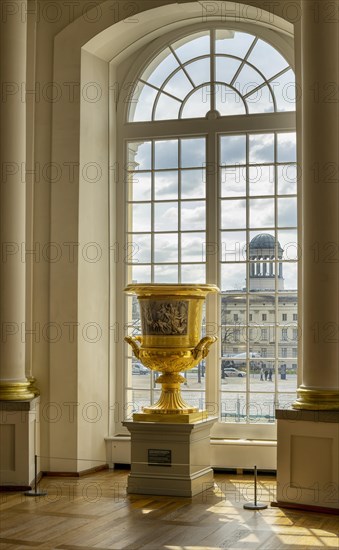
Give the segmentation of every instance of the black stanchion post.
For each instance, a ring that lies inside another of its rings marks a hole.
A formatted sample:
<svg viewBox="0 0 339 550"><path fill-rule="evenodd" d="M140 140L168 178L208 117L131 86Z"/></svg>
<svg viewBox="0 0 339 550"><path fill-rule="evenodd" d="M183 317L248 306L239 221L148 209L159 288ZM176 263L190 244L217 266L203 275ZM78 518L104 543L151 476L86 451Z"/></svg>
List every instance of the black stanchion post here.
<svg viewBox="0 0 339 550"><path fill-rule="evenodd" d="M37 459L38 459L37 455L35 455L34 464L34 473L35 477L34 480L34 490L26 491L24 493L25 496L46 496L48 492L44 491L38 491L37 470Z"/></svg>
<svg viewBox="0 0 339 550"><path fill-rule="evenodd" d="M245 509L254 510L258 510L265 509L269 506L263 503L257 502L257 468L258 467L254 466L254 502L251 502L243 505L244 510Z"/></svg>

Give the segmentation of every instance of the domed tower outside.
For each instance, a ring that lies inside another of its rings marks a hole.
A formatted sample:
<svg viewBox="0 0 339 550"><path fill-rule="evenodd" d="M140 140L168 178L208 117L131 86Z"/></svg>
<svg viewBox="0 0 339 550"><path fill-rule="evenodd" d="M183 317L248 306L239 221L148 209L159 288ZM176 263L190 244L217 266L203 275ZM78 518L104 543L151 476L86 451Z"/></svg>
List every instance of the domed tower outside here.
<svg viewBox="0 0 339 550"><path fill-rule="evenodd" d="M282 264L283 250L279 242L277 244L273 235L266 233L260 233L251 240L249 247L250 265L250 291L269 290L275 290L275 273L277 268L277 290L284 290L284 282Z"/></svg>

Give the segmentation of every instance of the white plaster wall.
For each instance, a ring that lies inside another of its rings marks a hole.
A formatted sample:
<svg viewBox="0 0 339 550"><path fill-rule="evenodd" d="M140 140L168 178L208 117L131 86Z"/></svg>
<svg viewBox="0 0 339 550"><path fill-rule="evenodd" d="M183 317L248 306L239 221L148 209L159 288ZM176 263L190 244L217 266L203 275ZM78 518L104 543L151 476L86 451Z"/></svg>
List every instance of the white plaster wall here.
<svg viewBox="0 0 339 550"><path fill-rule="evenodd" d="M270 4L263 0L246 2L256 9L251 11L237 2L192 2L156 1L140 0L134 4L138 13L126 13L126 1L97 1L100 10L91 19L78 1L65 3L58 0L60 18L39 17L36 27L36 80L41 87L53 82L62 95L52 102L41 93L35 107L34 128L28 128L29 133L34 130L34 157L41 170L53 161L61 174L57 182L43 175L35 184L33 226L34 240L42 247L51 241L62 256L50 264L43 255L34 263L32 289L33 293L32 318L40 326L40 336L32 342L33 374L41 391L41 455L54 458L43 462L42 468L57 471L84 470L80 458L101 459L104 439L108 431L107 422L89 423L84 421L77 403L98 401L103 411L107 411L109 395L114 389L114 375L110 377L109 368L114 360L114 346L111 341L111 357L108 356L108 335L96 347L81 339L82 324L94 319L103 324L108 315L108 301L114 305L113 294L114 288L109 289L109 272L107 255L99 265L88 265L78 256L76 243L93 238L105 244L109 233L114 236L114 218L109 225L107 210L103 213L101 209L109 199L114 204L114 196L107 196L107 180L96 194L79 180L78 163L84 163L91 148L88 141L80 141L80 123L91 131L100 132L105 124L101 114L97 120L95 105L85 116L80 107L81 88L81 48L85 46L88 53L94 55L92 69L100 82L107 70L103 68L115 55L126 56L131 54L130 45L147 34L149 40L162 33L167 24L174 26L194 21L203 21L209 8L211 17L226 21L227 10L230 17L250 16L259 23L281 26L279 15L297 22L298 12L292 9L286 10L286 1L272 2L273 15L263 12ZM53 342L54 332L49 339L42 330L51 322L60 335ZM94 157L105 163L105 156L99 147L93 149ZM131 18L115 27L111 25L130 14ZM45 0L37 2L41 12ZM114 142L111 146L111 160L114 156ZM170 7L167 12L160 8L166 5ZM98 288L93 292L93 281ZM114 115L110 124L114 126Z"/></svg>
<svg viewBox="0 0 339 550"><path fill-rule="evenodd" d="M106 462L104 435L108 433L109 327L109 221L108 134L109 130L108 107L109 72L107 63L84 51L82 57L81 88L88 91L81 95L79 212L87 212L84 216L79 215L79 231L78 282L78 400L80 404L77 409L78 425L78 469L83 470Z"/></svg>

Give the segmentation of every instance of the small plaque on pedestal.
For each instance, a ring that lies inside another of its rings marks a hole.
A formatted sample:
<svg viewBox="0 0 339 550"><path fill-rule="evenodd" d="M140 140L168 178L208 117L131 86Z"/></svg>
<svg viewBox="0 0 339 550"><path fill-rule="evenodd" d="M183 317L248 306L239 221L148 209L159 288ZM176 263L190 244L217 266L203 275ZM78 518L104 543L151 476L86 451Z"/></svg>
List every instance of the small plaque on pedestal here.
<svg viewBox="0 0 339 550"><path fill-rule="evenodd" d="M159 449L148 449L148 465L161 466L171 466L171 450Z"/></svg>

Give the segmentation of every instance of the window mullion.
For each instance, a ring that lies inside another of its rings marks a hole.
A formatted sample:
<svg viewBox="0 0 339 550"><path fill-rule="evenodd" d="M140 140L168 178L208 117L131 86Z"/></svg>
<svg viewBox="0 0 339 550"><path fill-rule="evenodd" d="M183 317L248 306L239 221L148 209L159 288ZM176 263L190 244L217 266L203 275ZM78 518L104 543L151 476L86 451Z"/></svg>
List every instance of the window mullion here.
<svg viewBox="0 0 339 550"><path fill-rule="evenodd" d="M211 110L214 111L216 110L216 98L215 96L216 92L215 75L216 77L215 66L215 30L213 29L210 33L210 53L211 51L210 59L210 69L211 91Z"/></svg>
<svg viewBox="0 0 339 550"><path fill-rule="evenodd" d="M178 135L187 136L201 135L210 131L228 133L242 133L255 128L255 131L262 132L266 132L278 130L283 131L295 131L295 112L281 112L279 113L274 113L243 115L239 115L232 117L220 117L214 120L204 118L196 119L188 119L184 121L184 128L181 120L159 121L155 121L151 124L142 122L130 123L124 125L122 132L125 139L138 140L142 140L154 137L161 138L178 137Z"/></svg>
<svg viewBox="0 0 339 550"><path fill-rule="evenodd" d="M206 149L206 240L206 279L207 283L219 283L219 256L218 252L219 246L219 218L218 189L219 185L218 136L213 132L209 132L207 136ZM206 318L207 326L216 327L212 334L219 336L217 344L211 347L207 359L206 398L206 403L219 403L219 398L218 394L220 381L219 370L220 342L219 320L220 314L220 303L219 296L214 294L209 296L206 302Z"/></svg>

